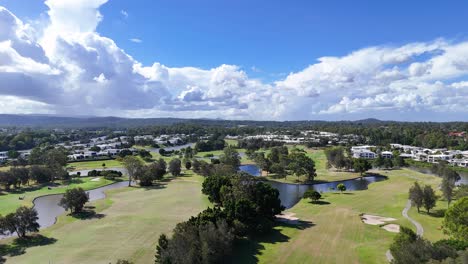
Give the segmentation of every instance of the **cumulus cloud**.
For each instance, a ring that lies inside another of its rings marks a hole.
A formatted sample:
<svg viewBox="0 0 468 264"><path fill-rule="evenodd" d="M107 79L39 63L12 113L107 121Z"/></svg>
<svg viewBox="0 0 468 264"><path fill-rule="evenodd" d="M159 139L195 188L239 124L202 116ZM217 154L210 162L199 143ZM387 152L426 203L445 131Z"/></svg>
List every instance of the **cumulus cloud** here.
<svg viewBox="0 0 468 264"><path fill-rule="evenodd" d="M37 28L23 22L5 8L0 7L0 93L0 111L22 113L45 113L141 116L206 117L245 119L337 119L374 117L392 119L420 119L429 120L436 115L442 120L458 119L467 120L468 86L468 42L452 42L440 39L431 42L415 43L399 46L380 46L364 48L340 57L323 57L301 71L291 73L286 77L272 83L267 83L251 78L238 66L224 64L211 69L203 69L192 67L173 68L156 62L151 65L144 65L125 52L111 39L100 35L96 30L103 17L98 9L109 0L47 0L49 23L45 28ZM121 16L128 17L127 13L122 9ZM129 39L140 44L140 39Z"/></svg>

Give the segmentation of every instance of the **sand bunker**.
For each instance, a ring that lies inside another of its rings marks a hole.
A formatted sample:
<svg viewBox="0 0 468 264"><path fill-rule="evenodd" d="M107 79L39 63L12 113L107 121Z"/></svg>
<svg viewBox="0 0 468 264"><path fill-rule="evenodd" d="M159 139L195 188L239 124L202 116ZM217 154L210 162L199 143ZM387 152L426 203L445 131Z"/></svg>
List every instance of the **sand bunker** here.
<svg viewBox="0 0 468 264"><path fill-rule="evenodd" d="M362 214L364 215L361 215L361 218L364 223L372 225L380 225L384 224L389 221L394 221L397 219L391 218L378 216L366 214Z"/></svg>
<svg viewBox="0 0 468 264"><path fill-rule="evenodd" d="M389 225L382 226L382 228L390 232L397 233L399 233L400 229L400 226L396 224L387 224Z"/></svg>
<svg viewBox="0 0 468 264"><path fill-rule="evenodd" d="M299 218L295 217L295 213L287 212L289 213L284 214L280 214L275 216L278 222L279 221L284 222L290 224L298 224L299 222Z"/></svg>
<svg viewBox="0 0 468 264"><path fill-rule="evenodd" d="M100 181L100 178L99 177L91 179L91 181L95 182Z"/></svg>

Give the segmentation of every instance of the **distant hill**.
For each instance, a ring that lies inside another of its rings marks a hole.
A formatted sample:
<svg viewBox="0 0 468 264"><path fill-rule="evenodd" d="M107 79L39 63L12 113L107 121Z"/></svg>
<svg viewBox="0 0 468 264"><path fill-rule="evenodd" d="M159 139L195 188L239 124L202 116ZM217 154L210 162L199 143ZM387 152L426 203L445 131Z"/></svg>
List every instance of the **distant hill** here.
<svg viewBox="0 0 468 264"><path fill-rule="evenodd" d="M407 123L409 122L384 121L372 118L353 121L326 121L314 120L292 121L264 121L242 120L203 119L162 118L132 118L110 117L92 117L87 116L77 117L69 117L49 115L26 115L0 114L0 128L5 127L20 127L43 128L112 128L116 129L140 127L145 126L161 126L177 124L190 124L215 126L224 127L249 126L268 127L280 127L284 128L297 127L306 127L315 126L319 127L328 126L334 126L338 124L356 126L364 125L369 126L384 126L399 123ZM459 123L457 122L448 122L451 123Z"/></svg>

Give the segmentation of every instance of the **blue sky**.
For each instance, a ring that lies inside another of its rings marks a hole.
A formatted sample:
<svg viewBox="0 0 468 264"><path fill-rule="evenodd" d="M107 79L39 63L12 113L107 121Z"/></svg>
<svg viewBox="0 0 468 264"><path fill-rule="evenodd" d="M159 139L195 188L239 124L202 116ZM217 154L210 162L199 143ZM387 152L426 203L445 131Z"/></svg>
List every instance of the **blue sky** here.
<svg viewBox="0 0 468 264"><path fill-rule="evenodd" d="M449 73L431 71L432 77L425 76L417 82L410 73L422 65L439 65L432 60L439 59L442 66L447 58L439 58L467 42L468 33L468 1L452 1L448 4L442 1L263 1L217 1L213 0L189 1L97 0L104 3L96 5L89 0L70 0L70 6L66 7L66 1L52 0L46 5L42 0L0 0L0 4L25 23L31 24L39 32L49 27L68 42L77 44L78 40L64 37L71 32L61 33L62 28L50 26L54 23L48 11L53 9L62 16L55 20L58 25L63 17L68 17L66 23L87 24L89 19L80 18L80 12L98 12L103 19L94 21L86 32L110 39L127 54L133 57L132 64L148 67L156 63L168 68L162 73L143 69L139 74L154 83L156 76L167 76L167 82L157 79L164 87L152 87L151 93L158 102L153 105L146 103L136 106L127 106L128 102L110 106L88 101L92 114L105 115L117 111L118 115L141 116L164 115L185 115L187 111L196 111L196 117L220 117L219 110L234 118L265 119L270 117L274 119L336 119L376 117L391 119L427 120L423 113L429 110L439 119L463 119L465 112L453 105L467 103L466 88L454 88L452 101L443 102L447 89L439 85L463 87L468 74L457 69ZM256 100L249 92L272 97L266 101L281 105L269 112L266 105L261 109L250 107ZM57 112L59 108L50 100L31 95L20 98L46 104L46 111ZM402 61L375 62L376 56L395 56L407 49L410 55ZM417 91L407 94L421 105L394 99L403 89L410 90L413 85ZM49 58L57 50L47 47L43 40L48 32L36 38ZM87 79L110 80L107 73L102 70ZM376 83L375 79L382 74L396 77L393 81ZM241 83L248 91L237 95L232 83ZM364 86L367 91L374 89L372 93L364 95L357 85ZM188 72L182 67L192 67L205 72ZM393 116L396 109L409 117ZM213 84L213 76L227 78ZM334 58L338 60L323 62L322 57ZM76 109L68 107L69 114L76 114ZM365 61L377 64L367 68ZM400 73L407 82L402 86ZM83 79L81 90L92 89L85 87ZM224 64L235 68L220 68ZM212 83L206 84L202 80L209 79ZM78 67L84 67L82 62L77 62ZM10 97L19 95L5 92ZM84 91L83 96L94 96ZM302 114L288 110L294 108ZM331 89L341 89L329 94ZM353 66L362 65L360 70ZM133 77L127 80L134 83ZM440 98L434 97L439 92ZM325 82L322 75L328 78Z"/></svg>
<svg viewBox="0 0 468 264"><path fill-rule="evenodd" d="M155 60L172 67L192 66L204 68L212 68L224 63L242 66L250 74L270 80L276 79L278 75L301 70L322 56L342 56L354 50L369 46L388 44L398 45L411 42L428 41L441 37L460 39L466 39L468 32L468 1L451 1L449 5L443 1L320 1L243 0L231 1L207 0L196 1L190 0L153 1L141 0L112 0L102 6L101 12L105 18L96 31L115 40L119 46L140 61L150 65ZM37 18L48 9L41 0L0 0L1 3L22 18ZM131 43L130 38L142 39L142 43ZM121 11L127 12L128 17L123 16ZM252 71L253 66L260 72Z"/></svg>

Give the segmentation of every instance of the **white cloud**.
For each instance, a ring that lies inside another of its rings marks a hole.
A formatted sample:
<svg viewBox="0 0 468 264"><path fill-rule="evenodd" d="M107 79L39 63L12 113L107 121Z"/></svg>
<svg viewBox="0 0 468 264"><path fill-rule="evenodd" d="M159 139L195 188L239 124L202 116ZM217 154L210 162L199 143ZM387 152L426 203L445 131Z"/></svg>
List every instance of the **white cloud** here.
<svg viewBox="0 0 468 264"><path fill-rule="evenodd" d="M121 10L120 13L124 18L128 18L129 15L128 14L125 10Z"/></svg>
<svg viewBox="0 0 468 264"><path fill-rule="evenodd" d="M435 116L442 120L457 119L467 120L468 86L468 42L451 42L441 39L426 43L412 43L401 46L381 46L364 48L341 57L323 57L301 71L293 73L271 84L250 78L239 66L225 64L209 69L191 67L173 68L156 62L150 66L145 66L120 49L114 41L97 33L96 28L103 18L98 9L108 0L47 0L49 22L46 28L38 28L24 23L5 8L0 7L0 93L0 112L16 113L43 112L50 113L143 116L210 117L244 119L337 119L373 117L391 119L419 119L430 120ZM139 44L140 39L129 39ZM121 13L126 18L127 14L123 9Z"/></svg>
<svg viewBox="0 0 468 264"><path fill-rule="evenodd" d="M142 43L143 41L141 39L137 38L133 38L129 39L131 42L138 43Z"/></svg>

